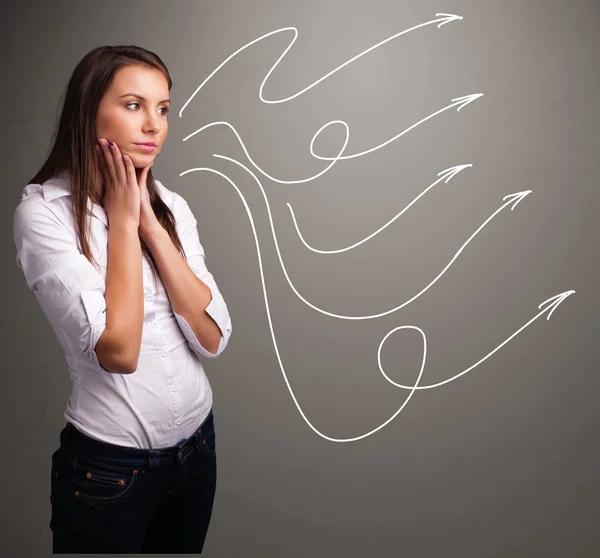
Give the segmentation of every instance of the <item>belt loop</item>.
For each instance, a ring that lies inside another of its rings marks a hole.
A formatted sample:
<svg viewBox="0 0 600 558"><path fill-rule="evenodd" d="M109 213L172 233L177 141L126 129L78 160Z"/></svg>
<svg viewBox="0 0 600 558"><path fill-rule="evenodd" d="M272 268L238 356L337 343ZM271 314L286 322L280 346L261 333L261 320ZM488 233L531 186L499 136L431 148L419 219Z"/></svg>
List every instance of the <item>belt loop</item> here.
<svg viewBox="0 0 600 558"><path fill-rule="evenodd" d="M202 447L202 444L209 430L207 422L210 417L210 412L209 415L202 425L199 427L194 436L194 444L198 451L200 451Z"/></svg>
<svg viewBox="0 0 600 558"><path fill-rule="evenodd" d="M153 449L149 449L148 452L148 461L149 467L153 467L156 463L156 459L157 451Z"/></svg>
<svg viewBox="0 0 600 558"><path fill-rule="evenodd" d="M177 463L182 463L184 459L183 452L183 448L186 442L186 439L183 439L175 446L176 454L175 456Z"/></svg>

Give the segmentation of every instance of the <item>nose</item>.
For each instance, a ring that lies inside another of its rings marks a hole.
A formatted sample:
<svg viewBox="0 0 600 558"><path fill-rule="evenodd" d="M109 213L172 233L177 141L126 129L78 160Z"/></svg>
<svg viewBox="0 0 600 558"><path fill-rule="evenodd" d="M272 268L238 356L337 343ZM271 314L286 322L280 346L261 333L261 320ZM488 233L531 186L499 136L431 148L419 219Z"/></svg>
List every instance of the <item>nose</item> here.
<svg viewBox="0 0 600 558"><path fill-rule="evenodd" d="M161 131L162 127L160 120L160 115L148 114L148 115L144 122L144 133L150 133L157 134Z"/></svg>

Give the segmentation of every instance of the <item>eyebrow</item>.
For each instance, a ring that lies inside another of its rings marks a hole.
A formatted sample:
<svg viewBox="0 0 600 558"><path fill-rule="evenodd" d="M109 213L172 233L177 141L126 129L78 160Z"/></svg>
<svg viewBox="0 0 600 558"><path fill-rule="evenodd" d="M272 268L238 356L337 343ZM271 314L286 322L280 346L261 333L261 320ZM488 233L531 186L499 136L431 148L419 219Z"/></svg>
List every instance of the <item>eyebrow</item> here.
<svg viewBox="0 0 600 558"><path fill-rule="evenodd" d="M127 93L125 94L120 96L119 98L125 97L128 96L132 96L144 101L148 100L142 96L135 93ZM170 99L165 99L161 101L158 102L161 103L169 103L171 102Z"/></svg>

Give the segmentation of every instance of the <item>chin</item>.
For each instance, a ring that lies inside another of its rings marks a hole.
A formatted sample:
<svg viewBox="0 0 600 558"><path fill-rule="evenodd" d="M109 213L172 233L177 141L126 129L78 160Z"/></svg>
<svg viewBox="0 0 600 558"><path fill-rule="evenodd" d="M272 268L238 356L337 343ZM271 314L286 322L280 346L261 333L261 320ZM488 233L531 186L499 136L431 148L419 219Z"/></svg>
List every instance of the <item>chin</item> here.
<svg viewBox="0 0 600 558"><path fill-rule="evenodd" d="M151 154L145 155L147 156L137 154L133 155L129 154L135 168L140 169L148 165L154 161L155 156Z"/></svg>

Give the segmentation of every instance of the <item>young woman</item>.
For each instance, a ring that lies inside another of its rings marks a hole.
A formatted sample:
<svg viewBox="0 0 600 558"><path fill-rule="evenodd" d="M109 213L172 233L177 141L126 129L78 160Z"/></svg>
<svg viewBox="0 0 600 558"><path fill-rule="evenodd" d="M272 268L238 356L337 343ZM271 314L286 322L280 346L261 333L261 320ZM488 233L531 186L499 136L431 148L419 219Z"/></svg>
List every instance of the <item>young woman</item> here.
<svg viewBox="0 0 600 558"><path fill-rule="evenodd" d="M51 461L51 526L54 553L201 553L210 520L216 484L216 453L211 387L198 356L218 357L227 345L232 328L228 309L211 273L206 268L204 251L198 237L197 223L185 199L153 178L150 168L167 138L171 75L158 56L137 46L100 47L85 55L70 77L53 149L39 172L24 189L13 220L18 265L63 348L73 386L64 415L67 422Z"/></svg>

